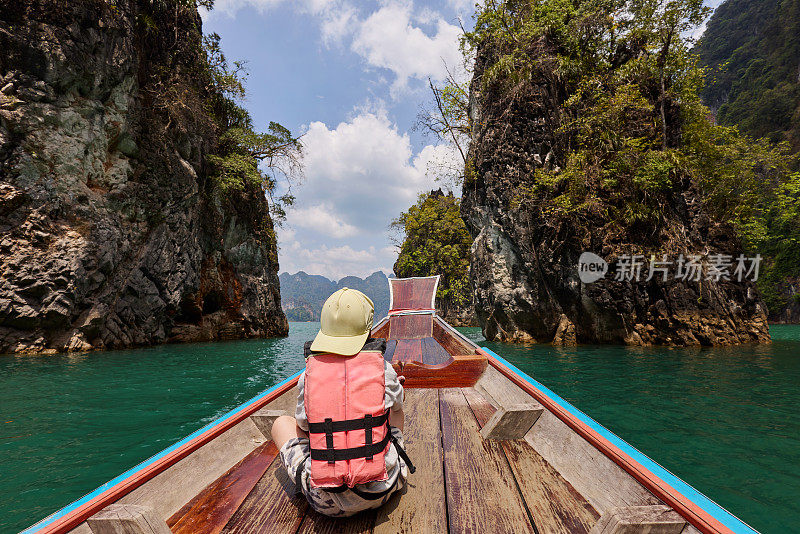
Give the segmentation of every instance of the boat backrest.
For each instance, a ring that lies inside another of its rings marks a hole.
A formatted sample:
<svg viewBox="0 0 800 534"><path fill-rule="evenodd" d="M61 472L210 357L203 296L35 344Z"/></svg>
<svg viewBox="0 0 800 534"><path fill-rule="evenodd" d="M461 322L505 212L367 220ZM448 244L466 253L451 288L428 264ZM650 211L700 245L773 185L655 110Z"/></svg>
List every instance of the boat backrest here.
<svg viewBox="0 0 800 534"><path fill-rule="evenodd" d="M435 313L435 297L439 280L439 275L428 277L402 278L389 278L390 294L390 302L389 315L395 315L414 313Z"/></svg>
<svg viewBox="0 0 800 534"><path fill-rule="evenodd" d="M389 321L390 325L389 330L389 339L419 339L433 336L433 318L432 314L414 314L412 315L406 315L390 316Z"/></svg>

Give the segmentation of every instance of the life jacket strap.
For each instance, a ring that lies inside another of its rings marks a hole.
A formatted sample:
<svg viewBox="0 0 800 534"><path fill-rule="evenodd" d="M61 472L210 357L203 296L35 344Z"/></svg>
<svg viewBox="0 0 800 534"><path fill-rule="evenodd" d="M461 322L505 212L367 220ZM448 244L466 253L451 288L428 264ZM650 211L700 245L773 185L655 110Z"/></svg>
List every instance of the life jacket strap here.
<svg viewBox="0 0 800 534"><path fill-rule="evenodd" d="M388 421L388 410L378 417L367 414L364 418L360 418L338 421L333 421L329 418L321 422L309 422L309 433L330 433L370 429L381 426Z"/></svg>
<svg viewBox="0 0 800 534"><path fill-rule="evenodd" d="M322 489L329 493L341 493L350 490L363 499L368 500L378 500L393 491L399 479L399 473L391 486L380 492L366 492L354 487L348 487L345 483L337 487L327 488ZM398 439L391 433L391 428L390 426L388 435L399 455L407 465L410 473L415 473L416 469L405 450L399 443ZM299 468L296 473L295 482L295 490L296 494L302 494L302 475L305 470ZM312 459L313 457L313 449L312 452Z"/></svg>
<svg viewBox="0 0 800 534"><path fill-rule="evenodd" d="M323 422L309 422L309 433L325 434L326 442L326 449L311 449L311 458L315 460L322 460L332 464L340 460L350 460L362 457L372 461L374 455L381 452L387 443L390 433L388 426L388 416L389 412L387 409L382 415L375 417L367 413L363 418L359 418L339 421L334 421L330 418L326 418ZM339 450L334 449L333 432L355 431L358 430L365 430L365 446ZM377 444L373 443L373 428L385 426L387 432L386 439Z"/></svg>
<svg viewBox="0 0 800 534"><path fill-rule="evenodd" d="M312 460L325 461L340 461L351 460L359 458L366 458L381 453L389 442L391 435L387 428L386 436L379 442L357 447L341 449L320 449L310 448L310 456Z"/></svg>
<svg viewBox="0 0 800 534"><path fill-rule="evenodd" d="M372 436L373 425L372 427L372 417L369 413L364 416L365 432L365 445L368 449L373 443ZM367 460L373 460L373 456L374 455L370 454L364 458ZM389 430L387 426L387 433Z"/></svg>
<svg viewBox="0 0 800 534"><path fill-rule="evenodd" d="M398 440L390 431L391 439L396 449L399 456L401 457L408 467L409 471L412 474L416 472L416 468L411 461L407 453L403 447L399 444Z"/></svg>

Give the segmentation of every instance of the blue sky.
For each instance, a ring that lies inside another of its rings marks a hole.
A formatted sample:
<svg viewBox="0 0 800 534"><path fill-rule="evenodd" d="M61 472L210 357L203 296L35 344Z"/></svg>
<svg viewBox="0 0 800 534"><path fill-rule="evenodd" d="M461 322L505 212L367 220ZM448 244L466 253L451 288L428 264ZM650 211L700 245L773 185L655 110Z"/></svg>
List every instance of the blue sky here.
<svg viewBox="0 0 800 534"><path fill-rule="evenodd" d="M419 193L440 186L428 174L428 168L458 161L451 148L413 129L421 105L431 105L427 77L439 82L446 75L445 66L463 73L458 43L460 24L471 27L474 0L409 1L319 0L217 0L213 12L203 14L205 32L219 33L228 60L246 60L249 75L247 81L248 97L244 103L259 129L265 130L270 121L277 121L296 133L302 133L305 147L304 178L291 189L297 200L282 228L278 228L280 271L318 273L336 280L347 275L365 276L379 269L389 273L398 253L390 240L388 227L392 219L415 202Z"/></svg>
<svg viewBox="0 0 800 534"><path fill-rule="evenodd" d="M354 2L343 0L217 0L214 11L204 14L204 33L215 32L221 36L223 49L229 60L246 60L248 97L244 103L259 128L264 129L272 120L305 135L304 179L291 189L297 200L282 229L278 227L280 271L304 271L337 279L350 274L365 276L379 269L390 273L397 254L389 239L388 224L415 201L419 193L439 186L426 175L429 163L447 161L454 156L449 148L413 130L420 105L429 102L428 76L438 81L445 75L444 62L454 69L462 64L458 48L459 14L466 25L471 22L471 2L454 0L435 2Z"/></svg>

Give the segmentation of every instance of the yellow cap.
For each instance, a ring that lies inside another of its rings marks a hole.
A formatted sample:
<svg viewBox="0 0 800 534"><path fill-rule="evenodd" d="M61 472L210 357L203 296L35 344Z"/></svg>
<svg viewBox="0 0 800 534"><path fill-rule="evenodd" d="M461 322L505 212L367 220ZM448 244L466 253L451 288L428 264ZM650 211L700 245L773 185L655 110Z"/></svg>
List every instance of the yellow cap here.
<svg viewBox="0 0 800 534"><path fill-rule="evenodd" d="M369 336L373 324L374 305L372 301L360 291L351 289L345 287L333 293L324 303L321 314L321 327L311 346L311 350L315 352L324 352L350 356L357 354L361 349Z"/></svg>

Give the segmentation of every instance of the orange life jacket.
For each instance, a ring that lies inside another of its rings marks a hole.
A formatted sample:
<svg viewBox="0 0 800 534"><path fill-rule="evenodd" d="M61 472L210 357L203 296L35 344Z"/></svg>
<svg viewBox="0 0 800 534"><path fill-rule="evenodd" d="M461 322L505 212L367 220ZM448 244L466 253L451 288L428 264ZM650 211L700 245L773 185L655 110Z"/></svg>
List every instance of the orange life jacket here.
<svg viewBox="0 0 800 534"><path fill-rule="evenodd" d="M309 427L311 465L310 476L311 486L325 488L352 487L357 484L388 479L384 458L390 444L391 435L388 423L388 413L384 401L385 387L384 360L381 352L365 350L353 356L344 356L332 354L313 354L307 359L305 375L304 400Z"/></svg>

